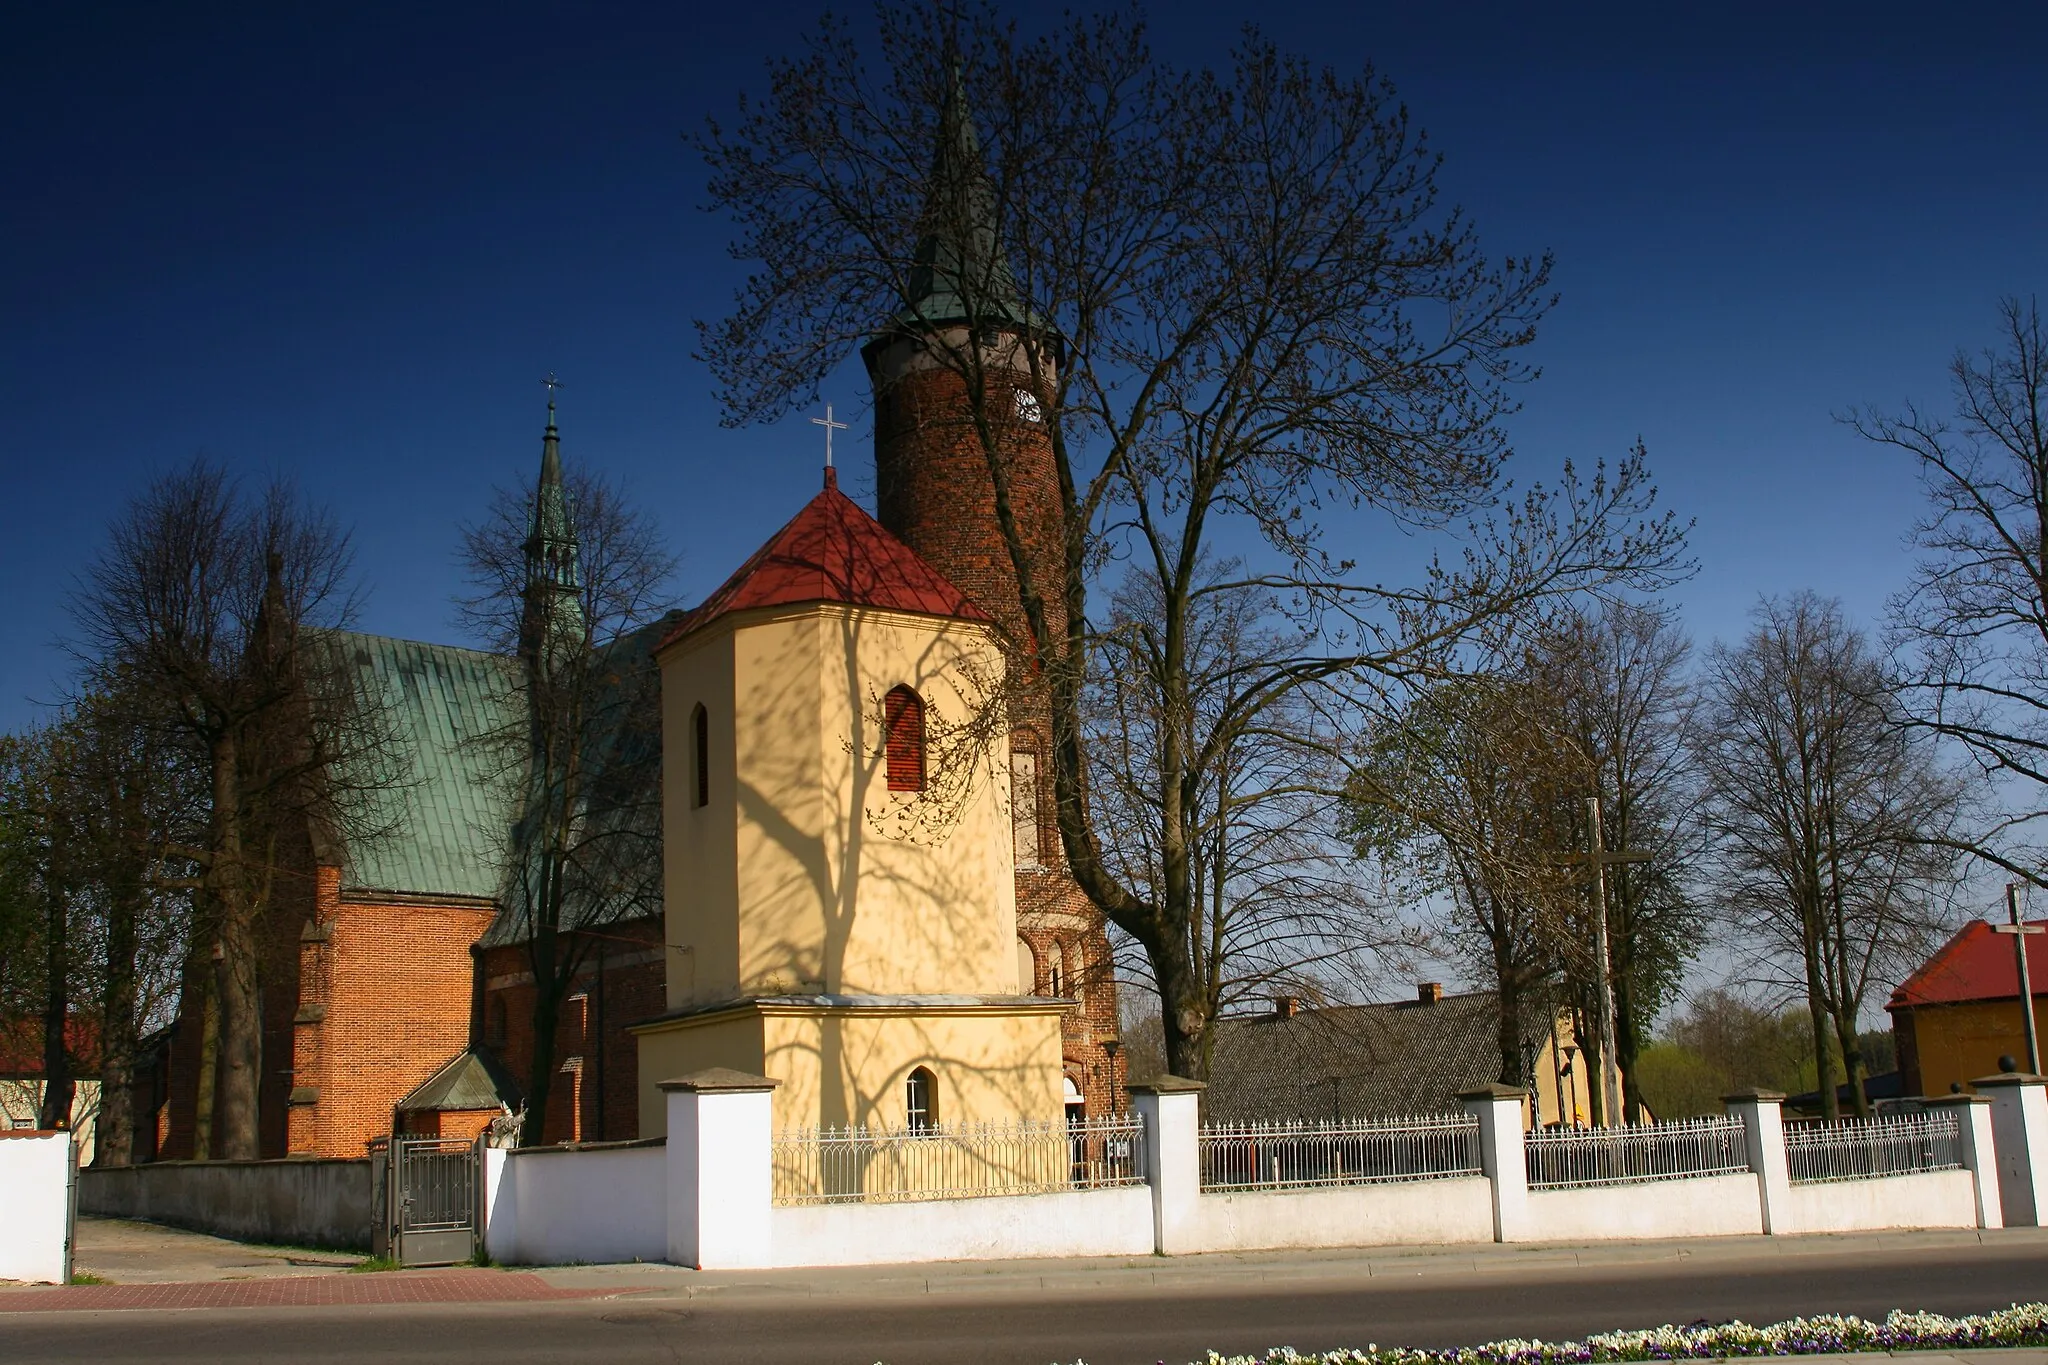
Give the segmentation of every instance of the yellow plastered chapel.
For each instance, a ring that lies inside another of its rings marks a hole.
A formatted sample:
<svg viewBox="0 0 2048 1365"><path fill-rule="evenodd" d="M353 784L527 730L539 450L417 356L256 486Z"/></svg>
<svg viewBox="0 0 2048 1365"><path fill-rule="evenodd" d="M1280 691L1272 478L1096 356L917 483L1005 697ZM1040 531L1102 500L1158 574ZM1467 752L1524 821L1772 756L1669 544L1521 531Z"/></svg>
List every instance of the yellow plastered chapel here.
<svg viewBox="0 0 2048 1365"><path fill-rule="evenodd" d="M838 492L828 472L827 488L672 633L662 647L667 1013L637 1028L642 1136L666 1132L660 1081L715 1065L774 1077L777 1128L858 1123L881 1127L1060 1117L1063 1105L1059 1017L1072 1002L1019 995L1007 721L1002 712L1003 657L986 618L953 586Z"/></svg>

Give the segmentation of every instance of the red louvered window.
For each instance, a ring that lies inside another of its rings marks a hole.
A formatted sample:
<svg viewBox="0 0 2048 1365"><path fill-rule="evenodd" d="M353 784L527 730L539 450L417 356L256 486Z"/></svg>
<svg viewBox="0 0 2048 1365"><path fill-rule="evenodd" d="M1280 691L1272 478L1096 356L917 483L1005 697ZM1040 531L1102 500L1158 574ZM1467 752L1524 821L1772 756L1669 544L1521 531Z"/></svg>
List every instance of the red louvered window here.
<svg viewBox="0 0 2048 1365"><path fill-rule="evenodd" d="M890 690L885 699L885 725L887 788L891 791L922 791L925 785L925 737L924 704L916 692L907 687L900 686Z"/></svg>

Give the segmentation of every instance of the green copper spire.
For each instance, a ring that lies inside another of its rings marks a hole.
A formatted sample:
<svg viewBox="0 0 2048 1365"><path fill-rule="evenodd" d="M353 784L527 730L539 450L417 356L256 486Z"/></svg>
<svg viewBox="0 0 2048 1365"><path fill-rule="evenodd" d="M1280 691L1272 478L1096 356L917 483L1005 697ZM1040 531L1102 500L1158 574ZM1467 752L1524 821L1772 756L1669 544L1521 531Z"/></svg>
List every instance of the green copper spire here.
<svg viewBox="0 0 2048 1365"><path fill-rule="evenodd" d="M557 387L551 376L547 383L550 388L540 473L529 515L528 535L524 545L526 579L521 649L533 660L548 652L541 647L548 640L564 643L580 641L582 621L580 594L580 553L562 470L553 388Z"/></svg>
<svg viewBox="0 0 2048 1365"><path fill-rule="evenodd" d="M1029 318L1009 262L997 235L994 197L958 67L954 67L948 100L941 113L936 152L925 205L923 233L914 253L905 306L893 319L899 326L972 321L979 325L1028 325Z"/></svg>

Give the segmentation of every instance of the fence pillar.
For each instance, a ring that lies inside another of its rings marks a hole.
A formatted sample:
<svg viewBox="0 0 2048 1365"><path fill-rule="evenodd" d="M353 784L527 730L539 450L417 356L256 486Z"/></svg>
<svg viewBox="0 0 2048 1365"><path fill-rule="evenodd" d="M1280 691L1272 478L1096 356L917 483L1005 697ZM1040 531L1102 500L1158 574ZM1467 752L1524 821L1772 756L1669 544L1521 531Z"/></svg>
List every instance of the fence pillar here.
<svg viewBox="0 0 2048 1365"><path fill-rule="evenodd" d="M1459 1099L1479 1121L1482 1169L1491 1184L1495 1238L1497 1242L1527 1241L1531 1235L1523 1119L1527 1091L1496 1083L1460 1094Z"/></svg>
<svg viewBox="0 0 2048 1365"><path fill-rule="evenodd" d="M1976 1197L1977 1227L1998 1228L2004 1226L1999 1174L1991 1123L1991 1098L1978 1095L1950 1095L1929 1101L1928 1107L1939 1112L1953 1112L1958 1125L1960 1154L1963 1167L1971 1173Z"/></svg>
<svg viewBox="0 0 2048 1365"><path fill-rule="evenodd" d="M1783 1092L1756 1088L1721 1097L1729 1116L1739 1119L1744 1126L1750 1167L1757 1177L1762 1233L1782 1235L1798 1231L1792 1226L1789 1167L1782 1113Z"/></svg>
<svg viewBox="0 0 2048 1365"><path fill-rule="evenodd" d="M1199 1099L1205 1084L1173 1075L1161 1075L1147 1082L1129 1084L1134 1108L1143 1120L1146 1179L1151 1192L1156 1253L1175 1254L1201 1249L1196 1243L1201 1186L1199 1143L1200 1120Z"/></svg>
<svg viewBox="0 0 2048 1365"><path fill-rule="evenodd" d="M2010 1072L1974 1079L1970 1086L1991 1099L1991 1120L1998 1175L1999 1192L2004 1227L2043 1226L2048 1217L2048 1087L2048 1078L2027 1073Z"/></svg>
<svg viewBox="0 0 2048 1365"><path fill-rule="evenodd" d="M658 1083L666 1096L668 1133L666 1141L669 1257L672 1262L701 1269L765 1268L773 1264L772 1219L772 1092L780 1081L725 1068L711 1068Z"/></svg>

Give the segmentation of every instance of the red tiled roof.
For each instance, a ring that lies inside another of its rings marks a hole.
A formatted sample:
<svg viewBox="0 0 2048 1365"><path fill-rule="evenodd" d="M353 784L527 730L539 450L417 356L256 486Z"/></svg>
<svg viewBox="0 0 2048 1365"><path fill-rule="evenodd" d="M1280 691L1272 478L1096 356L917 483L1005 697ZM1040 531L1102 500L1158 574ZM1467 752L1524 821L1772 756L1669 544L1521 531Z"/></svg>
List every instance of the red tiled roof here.
<svg viewBox="0 0 2048 1365"><path fill-rule="evenodd" d="M1894 992L1887 1008L1935 1004L2017 999L2019 992L2011 935L1994 933L1989 922L1978 920L1966 924ZM2048 933L2026 935L2030 983L2036 997L2048 995ZM2048 928L2048 921L2028 921L2030 926Z"/></svg>
<svg viewBox="0 0 2048 1365"><path fill-rule="evenodd" d="M660 643L666 645L730 613L754 608L812 603L836 603L982 621L991 619L940 573L838 490L835 471L827 468L824 489L720 587L680 621Z"/></svg>

